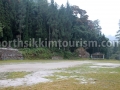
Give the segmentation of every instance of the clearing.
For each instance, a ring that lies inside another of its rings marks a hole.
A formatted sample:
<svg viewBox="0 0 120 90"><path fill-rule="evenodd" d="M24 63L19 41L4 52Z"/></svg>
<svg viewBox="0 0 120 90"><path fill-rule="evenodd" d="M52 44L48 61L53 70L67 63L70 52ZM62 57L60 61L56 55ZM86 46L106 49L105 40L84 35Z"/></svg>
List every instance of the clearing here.
<svg viewBox="0 0 120 90"><path fill-rule="evenodd" d="M60 83L64 81L64 84L65 86L67 82L68 83L67 85L76 84L73 86L77 85L76 88L70 89L66 86L65 87L61 87L63 86L62 84L58 87L65 89L65 90L75 90L81 88L78 86L84 85L89 85L87 87L91 87L91 90L94 88L95 89L110 90L110 88L115 90L119 90L120 88L119 83L120 85L120 80L119 82L120 76L120 62L118 61L97 61L93 61L87 60L81 61L75 60L77 61L72 60L68 60L64 61L50 61L42 62L38 61L32 62L24 62L18 63L16 62L12 63L12 61L9 65L9 63L1 63L0 61L0 84L1 90L8 90L5 88L10 87L15 85L18 90L22 90L17 88L28 89L28 87L32 86L34 86L30 88L34 89L39 90L36 86L35 88L34 85L39 85L40 88L41 84L43 88L44 84L51 84L56 82L56 84ZM94 86L98 85L98 88L94 87ZM13 90L13 88L9 88L9 90ZM113 89L112 87L108 85L113 85ZM84 90L88 90L84 87L86 89L81 89ZM50 89L52 90L56 90L56 89ZM61 89L57 89L58 90L60 90ZM43 90L45 89L40 89ZM103 85L104 83L104 87ZM67 89L65 88L67 87ZM46 90L48 90L47 88Z"/></svg>

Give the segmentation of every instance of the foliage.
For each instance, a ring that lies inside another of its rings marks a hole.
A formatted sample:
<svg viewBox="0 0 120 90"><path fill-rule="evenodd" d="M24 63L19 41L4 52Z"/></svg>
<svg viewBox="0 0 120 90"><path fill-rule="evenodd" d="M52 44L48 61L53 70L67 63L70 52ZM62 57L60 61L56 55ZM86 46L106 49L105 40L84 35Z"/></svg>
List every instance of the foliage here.
<svg viewBox="0 0 120 90"><path fill-rule="evenodd" d="M29 49L31 48L25 48L27 49L22 49L20 50L24 56L24 58L29 59L38 59L36 58L43 59L48 59L52 58L52 55L50 50L46 48L33 48Z"/></svg>
<svg viewBox="0 0 120 90"><path fill-rule="evenodd" d="M112 59L120 60L120 51L117 52L113 54L111 54L113 55L109 58Z"/></svg>
<svg viewBox="0 0 120 90"><path fill-rule="evenodd" d="M0 37L3 37L3 26L1 22L0 23Z"/></svg>
<svg viewBox="0 0 120 90"><path fill-rule="evenodd" d="M101 33L101 28L99 24L99 20L91 21L93 20L88 20L88 16L86 11L75 5L73 6L71 6L68 1L65 7L63 4L60 8L59 8L56 2L53 1L55 0L51 0L49 4L47 0L0 0L0 32L1 34L3 31L3 37L0 38L0 41L5 41L16 40L18 39L24 41L29 40L33 38L38 41L40 37L43 40L52 41L56 41L61 40L62 42L65 41L77 41L81 39L81 38L86 41L96 41L100 43L103 41L108 41L108 39L102 34ZM107 50L107 47L99 47L99 50L98 49L98 47L94 47L88 46L89 47L85 47L90 54L96 52L101 52L106 54ZM65 47L56 47L58 48L67 51L71 51L73 52L76 48L75 46L71 47L69 46ZM50 56L44 55L42 57L48 58ZM33 56L36 56L36 52L33 50L31 51L35 53L34 54ZM29 48L27 52L26 50L26 53L29 53ZM4 29L1 25L1 24L4 25ZM70 52L69 55L67 56L70 56Z"/></svg>
<svg viewBox="0 0 120 90"><path fill-rule="evenodd" d="M21 53L23 54L25 59L52 59L53 56L59 56L65 58L63 59L68 59L77 58L78 57L76 53L72 53L69 51L60 50L57 48L50 49L46 48L30 48L32 49L28 48L23 48L25 49L20 49Z"/></svg>

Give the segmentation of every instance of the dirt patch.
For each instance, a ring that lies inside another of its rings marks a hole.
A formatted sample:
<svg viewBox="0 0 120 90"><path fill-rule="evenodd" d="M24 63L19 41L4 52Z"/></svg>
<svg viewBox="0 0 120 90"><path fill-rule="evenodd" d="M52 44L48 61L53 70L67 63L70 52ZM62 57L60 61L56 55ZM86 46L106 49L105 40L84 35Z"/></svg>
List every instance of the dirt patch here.
<svg viewBox="0 0 120 90"><path fill-rule="evenodd" d="M50 63L35 63L31 64L33 63L21 64L17 64L5 65L1 65L0 68L3 68L1 69L0 70L0 72L13 72L17 71L15 72L22 71L28 71L26 72L37 71L47 69L47 70L54 69L66 68L71 67L78 65L84 64L87 63L91 63L88 61L66 61L62 62L58 62L52 63L54 62Z"/></svg>
<svg viewBox="0 0 120 90"><path fill-rule="evenodd" d="M108 63L97 63L92 66L89 67L93 68L115 68L120 67L120 64Z"/></svg>
<svg viewBox="0 0 120 90"><path fill-rule="evenodd" d="M0 72L16 72L20 71L33 72L33 73L28 75L23 78L14 79L0 80L0 87L16 86L27 85L31 85L44 82L48 82L51 80L44 78L51 75L56 72L57 72L61 71L56 69L58 69L72 67L77 65L81 65L87 63L91 63L87 61L64 61L66 62L51 63L36 63L30 64L32 63L26 64L17 64L5 65L1 65L0 68L3 68L1 69L0 70Z"/></svg>
<svg viewBox="0 0 120 90"><path fill-rule="evenodd" d="M112 67L113 68L120 67L120 64L108 63L100 63L89 61L65 61L63 62L56 62L52 63L54 62L48 63L32 63L18 64L2 65L0 67L0 72L20 72L18 71L32 72L31 74L27 75L23 78L11 79L2 80L1 78L0 83L0 87L16 86L26 85L30 85L46 82L51 82L51 80L47 78L44 77L54 76L53 75L55 74L53 73L59 72L63 72L64 70L64 68L73 67L85 64L93 64L89 66L92 68L97 68L110 67L108 68ZM87 84L88 82L92 84L95 84L94 79L90 78L92 79L85 79L84 77L82 78L78 78L82 84ZM74 75L69 78L73 78L75 77L77 80L77 76L74 76ZM66 77L58 76L63 79L68 78ZM113 73L115 72L111 72L109 73Z"/></svg>

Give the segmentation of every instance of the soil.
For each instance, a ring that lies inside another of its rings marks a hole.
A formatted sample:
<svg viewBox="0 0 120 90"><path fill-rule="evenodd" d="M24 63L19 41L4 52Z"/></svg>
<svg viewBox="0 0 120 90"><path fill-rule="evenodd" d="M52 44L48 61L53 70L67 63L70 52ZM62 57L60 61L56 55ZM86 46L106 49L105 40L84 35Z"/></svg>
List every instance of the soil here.
<svg viewBox="0 0 120 90"><path fill-rule="evenodd" d="M120 64L108 63L101 63L90 61L65 61L63 62L59 62L43 63L27 63L19 64L15 63L17 64L13 64L7 65L9 64L1 65L0 66L0 73L11 72L19 72L23 71L27 72L31 72L31 74L27 75L23 78L12 79L8 79L0 80L0 87L18 86L25 85L31 85L39 83L47 82L51 82L50 80L45 78L46 77L51 75L56 72L60 72L62 71L58 69L60 69L69 68L67 67L72 67L85 64L93 64L89 67L92 68L107 68L105 67L110 68L110 67L113 68L120 67Z"/></svg>

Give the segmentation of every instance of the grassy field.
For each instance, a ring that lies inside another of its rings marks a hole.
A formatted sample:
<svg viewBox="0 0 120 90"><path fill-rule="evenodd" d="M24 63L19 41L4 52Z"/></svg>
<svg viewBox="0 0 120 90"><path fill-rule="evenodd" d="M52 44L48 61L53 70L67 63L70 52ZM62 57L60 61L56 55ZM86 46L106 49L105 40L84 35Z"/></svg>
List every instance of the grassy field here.
<svg viewBox="0 0 120 90"><path fill-rule="evenodd" d="M27 60L0 60L0 64L9 64L13 63L11 64L18 63L38 63L36 62L45 63L54 62L67 61L71 61L66 59L67 60L50 60L46 59L48 60L44 60L40 59L42 60L38 60L32 59L34 60L29 60L25 59ZM70 60L73 61L81 61L85 60L84 61L88 60L89 61L102 62L116 63L120 63L120 61L116 60L97 60L85 59L78 59L76 60Z"/></svg>
<svg viewBox="0 0 120 90"><path fill-rule="evenodd" d="M49 63L56 62L65 61L63 60L0 60L0 65L9 64L15 64L18 63L16 64L29 63Z"/></svg>
<svg viewBox="0 0 120 90"><path fill-rule="evenodd" d="M14 79L21 78L25 78L23 77L27 75L31 73L29 72L3 72L1 73L0 74L0 80L9 79Z"/></svg>
<svg viewBox="0 0 120 90"><path fill-rule="evenodd" d="M102 66L100 69L99 67L91 68L91 66L95 66L92 63L90 64L86 64L78 66L68 68L64 69L61 69L61 72L56 72L52 75L47 77L44 77L50 79L52 82L36 84L37 85L27 86L11 87L4 88L0 88L0 90L120 90L120 67L110 68L112 67L106 67ZM92 62L103 63L111 63L120 64L120 61L108 60L97 60ZM41 62L49 62L51 61L38 61ZM6 63L6 62L2 61L2 63ZM10 75L14 75L16 73L14 73ZM32 61L27 60L30 62ZM26 62L28 61L24 61L25 63ZM7 61L8 64L9 61ZM53 61L50 62L54 62L55 61ZM20 76L21 78L22 76L22 75ZM19 61L22 62L23 62L23 61ZM24 72L23 74L24 77ZM13 62L15 62L14 60ZM25 74L27 74L26 72ZM9 76L11 77L13 76ZM16 77L18 77L17 75Z"/></svg>

